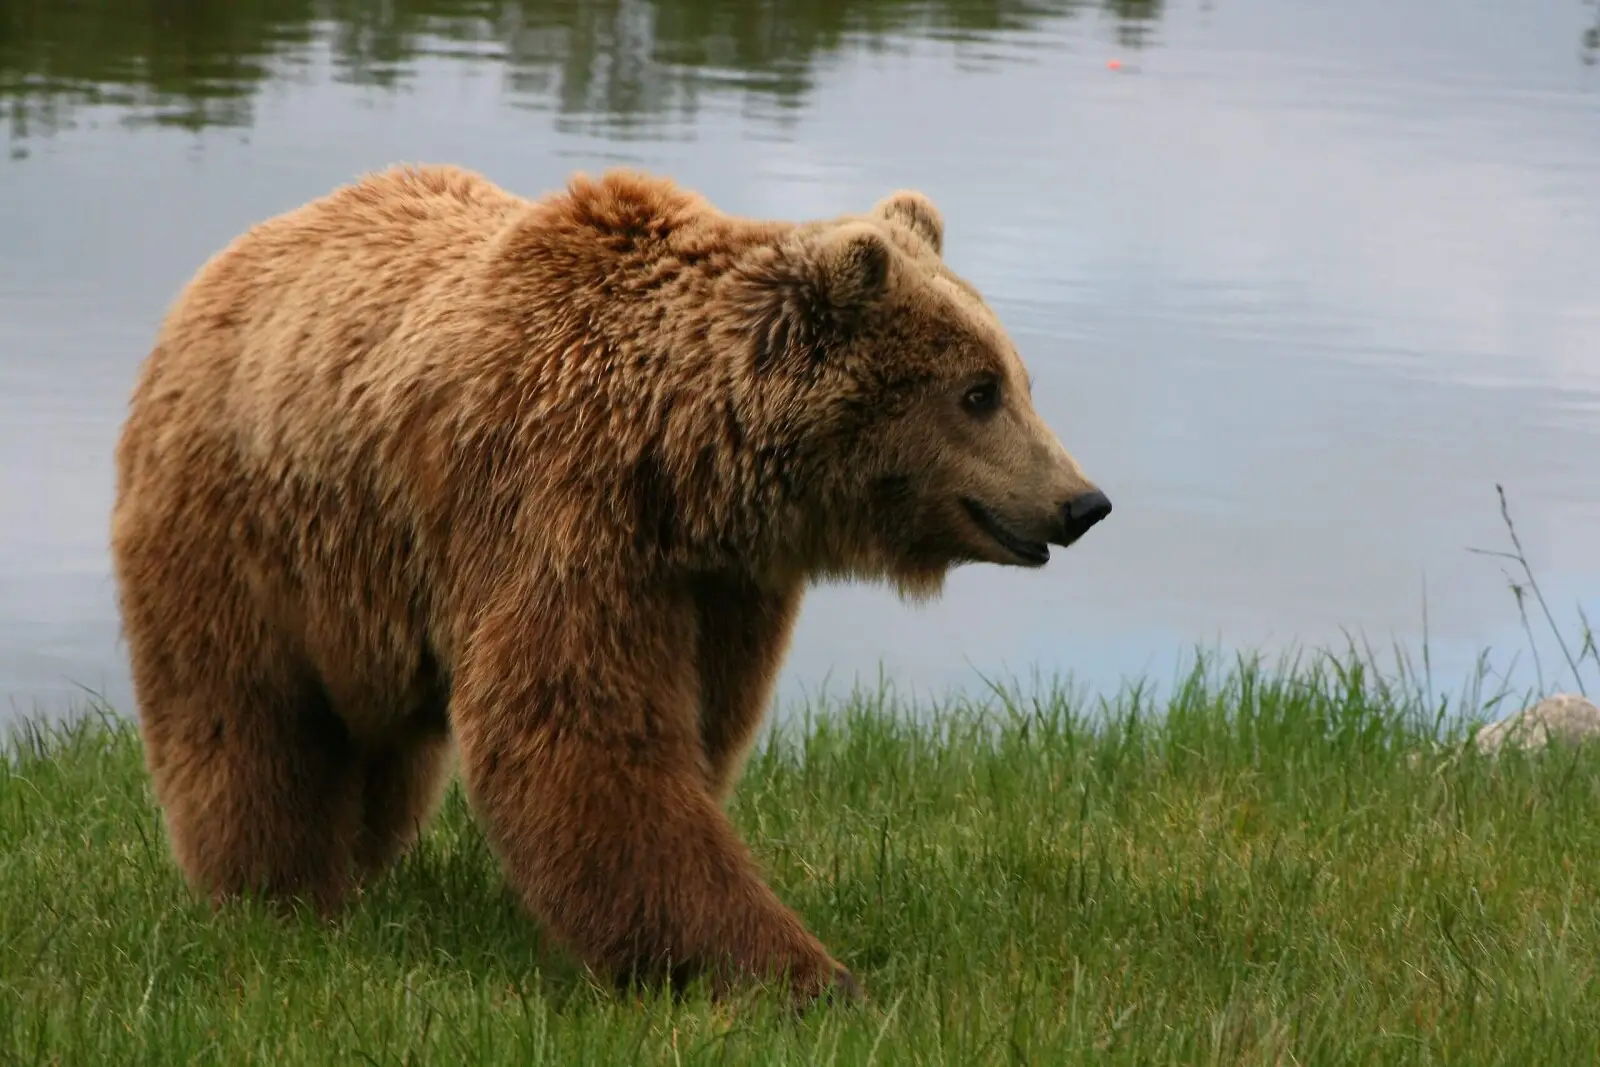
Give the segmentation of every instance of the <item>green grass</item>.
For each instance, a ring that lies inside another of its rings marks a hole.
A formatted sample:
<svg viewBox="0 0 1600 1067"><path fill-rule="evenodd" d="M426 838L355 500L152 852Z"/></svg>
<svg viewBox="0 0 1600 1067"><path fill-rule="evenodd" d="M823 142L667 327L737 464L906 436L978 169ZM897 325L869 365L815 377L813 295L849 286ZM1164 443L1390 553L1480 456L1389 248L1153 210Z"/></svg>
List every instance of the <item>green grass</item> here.
<svg viewBox="0 0 1600 1067"><path fill-rule="evenodd" d="M733 810L778 889L862 979L872 999L864 1008L823 1007L795 1020L759 996L724 1005L604 993L551 948L511 901L458 790L415 854L333 925L236 906L214 916L185 892L170 862L131 729L102 721L20 738L0 768L0 1062L93 1064L186 1063L1198 1063L1580 1063L1600 1060L1600 753L1577 749L1480 759L1439 734L1421 699L1379 684L1356 664L1333 661L1276 669L1201 669L1158 706L1135 690L1101 706L1055 693L914 711L872 698L792 721L753 758Z"/></svg>

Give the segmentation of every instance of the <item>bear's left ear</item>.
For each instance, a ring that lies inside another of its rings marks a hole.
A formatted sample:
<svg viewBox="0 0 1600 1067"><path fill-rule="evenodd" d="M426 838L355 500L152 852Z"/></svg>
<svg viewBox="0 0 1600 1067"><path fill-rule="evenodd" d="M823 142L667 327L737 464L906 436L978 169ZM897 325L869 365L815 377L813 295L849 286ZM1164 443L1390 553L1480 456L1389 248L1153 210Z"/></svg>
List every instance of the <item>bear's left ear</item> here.
<svg viewBox="0 0 1600 1067"><path fill-rule="evenodd" d="M855 311L877 299L886 291L892 253L887 241L869 223L853 222L839 226L823 238L815 253L820 287L828 304L840 311Z"/></svg>
<svg viewBox="0 0 1600 1067"><path fill-rule="evenodd" d="M937 255L942 255L942 244L944 228L941 214L927 196L914 190L899 190L882 199L874 206L873 214L903 225L924 240Z"/></svg>

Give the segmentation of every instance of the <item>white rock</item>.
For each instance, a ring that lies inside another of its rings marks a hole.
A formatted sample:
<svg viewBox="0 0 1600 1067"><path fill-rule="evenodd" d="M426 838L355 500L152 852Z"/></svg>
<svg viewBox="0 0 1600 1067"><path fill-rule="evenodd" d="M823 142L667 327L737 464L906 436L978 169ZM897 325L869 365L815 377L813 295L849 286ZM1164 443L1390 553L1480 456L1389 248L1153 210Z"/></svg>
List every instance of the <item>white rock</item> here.
<svg viewBox="0 0 1600 1067"><path fill-rule="evenodd" d="M1600 708L1579 694L1561 693L1541 700L1518 713L1484 728L1475 737L1478 751L1488 754L1496 752L1507 744L1527 750L1542 749L1554 738L1571 744L1600 736Z"/></svg>

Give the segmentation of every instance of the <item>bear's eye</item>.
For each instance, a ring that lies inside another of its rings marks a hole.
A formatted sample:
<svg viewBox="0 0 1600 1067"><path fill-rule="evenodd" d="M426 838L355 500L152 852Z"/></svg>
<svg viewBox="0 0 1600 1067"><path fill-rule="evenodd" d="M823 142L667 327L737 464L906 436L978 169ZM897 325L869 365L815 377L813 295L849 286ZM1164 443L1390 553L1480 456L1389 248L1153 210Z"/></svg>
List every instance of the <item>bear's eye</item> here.
<svg viewBox="0 0 1600 1067"><path fill-rule="evenodd" d="M971 387L962 397L962 406L969 414L980 415L990 413L999 406L1000 394L999 383L992 381L987 381Z"/></svg>

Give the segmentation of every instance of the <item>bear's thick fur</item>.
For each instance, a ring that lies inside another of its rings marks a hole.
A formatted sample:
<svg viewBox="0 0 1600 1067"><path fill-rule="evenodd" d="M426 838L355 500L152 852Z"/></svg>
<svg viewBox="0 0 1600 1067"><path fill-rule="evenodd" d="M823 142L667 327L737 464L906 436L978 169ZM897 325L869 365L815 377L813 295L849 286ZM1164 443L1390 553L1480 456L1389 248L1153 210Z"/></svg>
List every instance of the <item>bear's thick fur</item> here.
<svg viewBox="0 0 1600 1067"><path fill-rule="evenodd" d="M865 214L802 224L734 218L667 181L627 172L573 180L563 192L530 202L458 168L385 171L254 227L206 264L176 301L142 370L118 451L113 556L149 766L176 856L192 885L215 900L247 892L332 908L411 844L440 796L454 740L470 798L510 879L535 914L584 961L615 976L781 978L802 998L854 981L763 881L722 807L766 705L807 582L823 576L887 579L911 595L933 595L949 567L970 560L1036 566L1110 509L1031 408L1027 373L978 292L943 266L941 217L920 193L896 193Z"/></svg>

